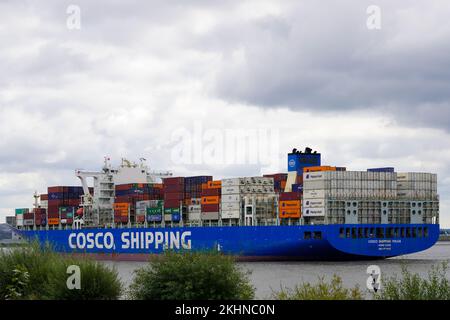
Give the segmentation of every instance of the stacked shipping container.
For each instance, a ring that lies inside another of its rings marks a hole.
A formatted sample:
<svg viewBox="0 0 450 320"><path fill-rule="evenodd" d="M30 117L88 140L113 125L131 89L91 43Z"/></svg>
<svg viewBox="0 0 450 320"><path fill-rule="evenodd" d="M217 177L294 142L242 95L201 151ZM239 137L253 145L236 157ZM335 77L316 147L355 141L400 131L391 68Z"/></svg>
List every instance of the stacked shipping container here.
<svg viewBox="0 0 450 320"><path fill-rule="evenodd" d="M172 178L167 178L163 179L164 205L164 221L170 221L179 222L181 219L181 210L185 197L184 193L185 185L185 177L174 177Z"/></svg>
<svg viewBox="0 0 450 320"><path fill-rule="evenodd" d="M115 194L116 194L114 206L114 219L115 223L127 223L129 222L144 223L146 219L146 214L147 204L150 201L157 201L163 199L163 185L155 183L149 184L136 183L134 184L124 184L115 186Z"/></svg>
<svg viewBox="0 0 450 320"><path fill-rule="evenodd" d="M299 219L301 216L301 192L287 192L285 193L281 193L279 197L279 218L284 219L288 218Z"/></svg>
<svg viewBox="0 0 450 320"><path fill-rule="evenodd" d="M397 173L397 181L398 195L399 199L406 199L429 200L438 200L437 193L437 175L429 173Z"/></svg>
<svg viewBox="0 0 450 320"><path fill-rule="evenodd" d="M270 208L266 205L275 197L274 182L274 178L270 177L241 177L243 178L222 179L222 201L221 199L222 206L221 215L223 219L237 219L241 218L241 210L244 205L253 205L256 212L260 212L265 216ZM264 208L258 208L258 206L263 206ZM244 201L246 197L247 202Z"/></svg>
<svg viewBox="0 0 450 320"><path fill-rule="evenodd" d="M222 185L221 181L208 181L202 185L201 200L201 220L218 220L220 214L221 190Z"/></svg>
<svg viewBox="0 0 450 320"><path fill-rule="evenodd" d="M48 200L47 221L48 225L71 224L73 221L73 213L80 204L80 198L84 193L82 187L70 186L56 186L54 187L48 187ZM68 218L67 213L70 213Z"/></svg>

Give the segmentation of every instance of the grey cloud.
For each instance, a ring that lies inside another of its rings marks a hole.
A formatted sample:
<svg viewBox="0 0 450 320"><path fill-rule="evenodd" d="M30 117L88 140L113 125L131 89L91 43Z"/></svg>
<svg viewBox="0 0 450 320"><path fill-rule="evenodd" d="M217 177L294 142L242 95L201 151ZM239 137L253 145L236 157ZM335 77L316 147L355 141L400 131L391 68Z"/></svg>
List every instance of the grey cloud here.
<svg viewBox="0 0 450 320"><path fill-rule="evenodd" d="M224 100L242 102L267 108L286 107L296 110L306 110L314 112L336 112L377 109L390 114L400 121L409 124L444 128L450 131L450 89L450 69L445 66L450 65L450 31L447 16L450 12L448 5L426 9L428 15L436 15L436 21L427 21L436 25L431 34L427 28L408 24L412 21L401 20L406 17L404 3L393 5L381 0L383 25L381 31L369 31L365 24L366 15L365 10L370 2L346 1L344 5L337 3L328 6L328 11L323 11L321 5L296 5L278 19L285 27L280 30L279 25L264 24L259 21L248 21L231 27L226 23L204 40L212 50L224 50L227 55L217 76L213 92ZM242 48L245 56L244 62L234 59L231 52ZM412 14L418 14L423 7L408 2ZM229 47L214 47L223 40ZM268 37L267 32L272 32L274 37Z"/></svg>

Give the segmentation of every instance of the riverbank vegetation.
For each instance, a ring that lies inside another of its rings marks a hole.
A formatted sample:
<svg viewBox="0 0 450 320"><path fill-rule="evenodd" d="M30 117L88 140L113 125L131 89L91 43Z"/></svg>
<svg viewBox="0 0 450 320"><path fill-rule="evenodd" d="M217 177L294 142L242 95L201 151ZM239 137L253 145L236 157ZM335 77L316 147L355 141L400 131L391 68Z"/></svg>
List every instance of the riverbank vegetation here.
<svg viewBox="0 0 450 320"><path fill-rule="evenodd" d="M42 247L35 243L29 246L0 252L0 299L66 300L113 299L118 299L122 291L122 284L118 277L117 271L109 268L100 262L82 257L77 258L56 253L48 246ZM72 274L70 266L75 266L72 276L76 277L77 269L79 273L79 290L77 286L77 280L73 277L73 288L68 282Z"/></svg>
<svg viewBox="0 0 450 320"><path fill-rule="evenodd" d="M272 297L277 300L363 300L363 292L356 286L350 289L344 287L340 276L334 274L330 282L325 281L324 277L319 277L317 284L312 284L307 282L297 285L292 289L282 287L280 291L273 292Z"/></svg>
<svg viewBox="0 0 450 320"><path fill-rule="evenodd" d="M401 277L395 276L389 278L382 281L382 289L378 292L374 294L374 298L380 300L450 300L450 283L446 275L448 267L447 261L442 263L442 264L434 266L431 269L428 273L428 277L424 278L419 275L410 272L405 265L402 266Z"/></svg>
<svg viewBox="0 0 450 320"><path fill-rule="evenodd" d="M241 269L235 262L234 258L215 252L190 252L176 253L169 250L136 271L129 287L125 289L115 268L111 268L102 263L85 257L64 255L54 252L50 246L43 246L35 243L28 246L0 251L0 300L34 299L39 300L83 300L118 299L122 298L138 300L193 300L197 299L210 300L249 300L255 298L255 290L249 279L249 273ZM341 278L335 274L328 282L321 276L316 283L301 283L292 288L283 288L279 291L274 291L271 298L278 300L360 300L370 298L381 300L450 300L450 282L447 276L448 266L446 262L431 268L427 277L411 273L404 264L400 275L381 279L381 290L375 293L364 292L357 286L350 288L345 287ZM76 269L79 273L78 288L70 287L76 284Z"/></svg>
<svg viewBox="0 0 450 320"><path fill-rule="evenodd" d="M254 298L254 290L248 278L248 273L240 270L232 257L213 252L196 253L192 252L178 253L169 251L149 263L149 265L136 271L134 279L129 289L128 295L129 299L148 300L156 299L165 300L193 300L197 299L208 300L227 300L231 299L246 300Z"/></svg>

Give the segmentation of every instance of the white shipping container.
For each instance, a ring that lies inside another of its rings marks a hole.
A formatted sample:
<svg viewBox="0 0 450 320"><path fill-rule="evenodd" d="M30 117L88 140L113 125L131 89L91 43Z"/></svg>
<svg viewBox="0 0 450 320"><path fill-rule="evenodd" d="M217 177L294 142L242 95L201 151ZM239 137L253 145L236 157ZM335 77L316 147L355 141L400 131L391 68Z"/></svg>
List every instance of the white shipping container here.
<svg viewBox="0 0 450 320"><path fill-rule="evenodd" d="M144 209L148 207L150 207L150 200L147 200L143 201L137 201L136 204L136 209Z"/></svg>
<svg viewBox="0 0 450 320"><path fill-rule="evenodd" d="M302 203L303 208L316 208L325 207L326 203L326 200L324 199L307 199L305 198L302 200L303 204Z"/></svg>
<svg viewBox="0 0 450 320"><path fill-rule="evenodd" d="M245 178L232 178L230 179L223 179L222 182L222 189L223 187L232 186L241 186L245 185Z"/></svg>
<svg viewBox="0 0 450 320"><path fill-rule="evenodd" d="M303 216L307 217L324 216L325 216L326 212L326 208L322 207L323 208L303 208Z"/></svg>
<svg viewBox="0 0 450 320"><path fill-rule="evenodd" d="M136 214L139 215L145 215L146 213L146 208L136 208Z"/></svg>
<svg viewBox="0 0 450 320"><path fill-rule="evenodd" d="M240 195L236 194L232 194L234 195L222 195L221 199L222 205L223 203L232 202L239 202L241 199Z"/></svg>
<svg viewBox="0 0 450 320"><path fill-rule="evenodd" d="M219 212L202 212L201 215L201 219L204 220L218 220L219 218Z"/></svg>
<svg viewBox="0 0 450 320"><path fill-rule="evenodd" d="M201 220L201 213L199 212L189 212L188 217L189 220L192 221L196 221Z"/></svg>
<svg viewBox="0 0 450 320"><path fill-rule="evenodd" d="M246 188L242 188L239 186L222 186L221 193L222 195L233 194L238 194L245 191Z"/></svg>
<svg viewBox="0 0 450 320"><path fill-rule="evenodd" d="M304 188L304 198L313 198L311 199L325 198L325 190L314 190L316 189L309 190L305 190Z"/></svg>
<svg viewBox="0 0 450 320"><path fill-rule="evenodd" d="M188 208L188 212L192 213L197 212L201 212L201 205L189 205Z"/></svg>
<svg viewBox="0 0 450 320"><path fill-rule="evenodd" d="M329 178L328 172L305 172L304 175L304 183L308 182L306 181L324 180L328 179L328 176Z"/></svg>
<svg viewBox="0 0 450 320"><path fill-rule="evenodd" d="M240 215L240 212L235 210L222 210L221 213L221 218L224 219L239 219Z"/></svg>
<svg viewBox="0 0 450 320"><path fill-rule="evenodd" d="M235 210L239 211L240 209L240 202L224 202L226 203L222 203L221 207L222 211L230 211L228 210L237 211Z"/></svg>
<svg viewBox="0 0 450 320"><path fill-rule="evenodd" d="M304 184L304 189L328 189L330 188L329 181L323 180L312 180L308 181L305 181Z"/></svg>

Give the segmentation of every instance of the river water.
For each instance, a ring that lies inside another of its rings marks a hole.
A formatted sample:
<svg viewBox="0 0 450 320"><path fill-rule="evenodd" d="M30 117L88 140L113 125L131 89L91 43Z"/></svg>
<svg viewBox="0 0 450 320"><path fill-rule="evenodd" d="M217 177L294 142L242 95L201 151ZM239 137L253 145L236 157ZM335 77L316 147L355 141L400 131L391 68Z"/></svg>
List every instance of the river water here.
<svg viewBox="0 0 450 320"><path fill-rule="evenodd" d="M324 277L328 281L334 274L339 275L342 279L344 286L350 288L358 285L362 290L366 290L366 282L368 277L367 268L372 265L379 266L381 273L381 279L395 275L400 275L402 265L406 265L409 271L420 274L421 276L426 277L431 267L439 264L450 259L450 242L439 242L428 250L414 254L401 256L384 260L368 261L334 262L247 262L237 263L245 270L251 272L250 279L256 290L255 293L256 299L270 299L273 291L282 288L291 288L298 284L305 282L316 283L319 277ZM129 262L103 261L109 266L117 268L118 273L125 285L129 285L132 280L134 270L146 265L146 262ZM447 276L450 280L450 272L447 272Z"/></svg>

